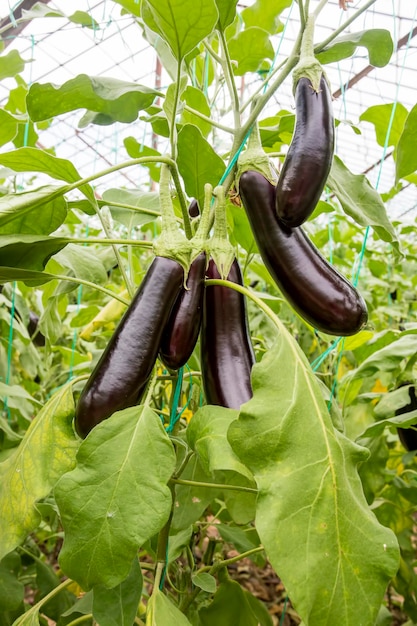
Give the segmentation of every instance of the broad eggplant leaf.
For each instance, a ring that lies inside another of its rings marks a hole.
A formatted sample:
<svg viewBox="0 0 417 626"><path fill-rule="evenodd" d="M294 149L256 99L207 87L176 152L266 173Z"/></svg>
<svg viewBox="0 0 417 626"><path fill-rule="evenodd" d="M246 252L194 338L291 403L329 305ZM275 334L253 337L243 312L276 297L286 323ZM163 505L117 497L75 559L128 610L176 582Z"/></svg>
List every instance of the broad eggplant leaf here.
<svg viewBox="0 0 417 626"><path fill-rule="evenodd" d="M331 190L336 196L346 214L353 218L357 223L363 226L371 226L377 234L383 241L390 242L394 248L399 252L399 242L395 231L387 215L385 207L379 194L370 184L366 176L353 174L336 155L334 157L331 170L327 180L327 184Z"/></svg>
<svg viewBox="0 0 417 626"><path fill-rule="evenodd" d="M218 20L219 14L214 0L201 0L197 2L193 0L142 0L142 18L147 26L162 37L168 44L177 60L180 61L189 53L206 37L211 34Z"/></svg>
<svg viewBox="0 0 417 626"><path fill-rule="evenodd" d="M13 77L21 73L24 69L26 61L24 61L17 50L11 50L9 53L3 56L0 56L0 81L6 78Z"/></svg>
<svg viewBox="0 0 417 626"><path fill-rule="evenodd" d="M168 598L163 592L158 589L153 592L148 602L147 607L146 626L192 626L186 617Z"/></svg>
<svg viewBox="0 0 417 626"><path fill-rule="evenodd" d="M7 167L16 172L38 172L43 173L55 179L64 181L68 183L74 183L82 178L72 163L68 160L59 158L43 150L26 146L10 152L0 154L0 165ZM80 190L94 206L95 202L94 191L90 185L86 184L79 187Z"/></svg>
<svg viewBox="0 0 417 626"><path fill-rule="evenodd" d="M131 158L152 157L160 157L161 153L157 150L137 141L134 137L126 137L123 141L126 151ZM159 182L161 163L150 163L145 163L141 166L148 168L152 179L156 182Z"/></svg>
<svg viewBox="0 0 417 626"><path fill-rule="evenodd" d="M124 225L128 229L148 223L155 220L160 214L159 194L156 192L146 192L136 189L119 189L115 188L106 190L103 195L104 204L108 206L114 219ZM123 205L136 207L137 210L112 205L112 202Z"/></svg>
<svg viewBox="0 0 417 626"><path fill-rule="evenodd" d="M135 557L127 578L118 585L110 589L100 585L94 587L93 594L93 608L92 612L95 620L101 626L130 626L135 623L135 619L142 592L143 580L140 565L137 557Z"/></svg>
<svg viewBox="0 0 417 626"><path fill-rule="evenodd" d="M215 595L211 603L206 607L200 608L199 615L201 626L228 626L232 624L235 626L272 626L272 619L263 605L237 582L233 580L226 580L221 582Z"/></svg>
<svg viewBox="0 0 417 626"><path fill-rule="evenodd" d="M48 185L37 189L17 194L8 194L0 197L0 230L2 235L12 234L47 235L58 229L63 223L67 216L67 205L63 194L68 187Z"/></svg>
<svg viewBox="0 0 417 626"><path fill-rule="evenodd" d="M0 559L20 544L39 523L41 518L35 503L49 494L62 474L72 469L75 463L75 455L79 444L74 434L71 422L75 411L71 385L67 384L52 396L31 423L20 445L10 457L0 465Z"/></svg>
<svg viewBox="0 0 417 626"><path fill-rule="evenodd" d="M98 31L100 27L98 23L89 13L81 11L77 11L70 16L67 15L58 9L51 9L48 5L43 2L38 2L29 10L22 9L22 19L27 21L37 18L44 18L48 17L55 18L64 18L69 21Z"/></svg>
<svg viewBox="0 0 417 626"><path fill-rule="evenodd" d="M0 109L0 147L12 140L16 135L18 131L18 122L15 117L3 109Z"/></svg>
<svg viewBox="0 0 417 626"><path fill-rule="evenodd" d="M204 93L199 89L192 86L188 86L181 95L181 99L190 107L209 117L211 116L210 107ZM181 124L193 124L199 128L204 137L207 137L212 128L211 124L203 120L191 112L184 109L181 116Z"/></svg>
<svg viewBox="0 0 417 626"><path fill-rule="evenodd" d="M137 17L140 17L141 13L140 12L140 8L141 6L138 0L113 0L113 1L122 6L125 10L129 12L133 15Z"/></svg>
<svg viewBox="0 0 417 626"><path fill-rule="evenodd" d="M361 122L366 121L374 125L378 144L383 148L387 141L387 128L391 125L387 146L395 146L397 145L404 127L408 112L406 108L400 102L396 102L395 105L391 103L371 106L364 111L359 118Z"/></svg>
<svg viewBox="0 0 417 626"><path fill-rule="evenodd" d="M205 572L192 575L192 582L194 586L198 587L204 591L214 594L217 588L216 579L211 575Z"/></svg>
<svg viewBox="0 0 417 626"><path fill-rule="evenodd" d="M54 279L54 275L42 272L10 267L0 267L0 284L15 281L20 281L29 286L35 287L41 285Z"/></svg>
<svg viewBox="0 0 417 626"><path fill-rule="evenodd" d="M215 0L219 14L218 27L219 28L224 31L234 20L236 15L236 7L238 0Z"/></svg>
<svg viewBox="0 0 417 626"><path fill-rule="evenodd" d="M227 470L239 473L250 480L253 478L247 467L241 462L232 449L227 439L227 432L230 425L237 418L238 412L232 409L225 408L220 406L208 405L199 409L194 415L187 429L187 440L191 448L195 451L204 470L209 474L219 470Z"/></svg>
<svg viewBox="0 0 417 626"><path fill-rule="evenodd" d="M7 268L16 268L42 272L50 258L69 243L70 239L63 237L23 235L0 235L0 267L4 270ZM17 278L12 278L9 280L20 280ZM2 282L7 282L8 280Z"/></svg>
<svg viewBox="0 0 417 626"><path fill-rule="evenodd" d="M64 267L70 270L75 277L97 284L105 284L107 281L107 273L102 261L95 252L90 250L86 246L70 244L55 255L55 260Z"/></svg>
<svg viewBox="0 0 417 626"><path fill-rule="evenodd" d="M89 76L85 74L81 74L60 86L49 83L41 84L35 83L30 87L27 98L27 107L30 118L35 122L46 120L73 110L86 109L97 114L93 119L87 120L97 124L106 125L116 122L130 123L136 120L140 110L145 109L151 105L157 93L154 89L136 83L122 81L114 78Z"/></svg>
<svg viewBox="0 0 417 626"><path fill-rule="evenodd" d="M398 544L394 532L380 525L366 501L356 467L368 457L367 450L355 444L334 428L320 387L303 352L283 327L275 344L252 369L253 398L241 407L239 418L229 427L228 438L235 452L253 473L259 489L255 525L270 562L280 577L299 615L310 626L321 626L325 623L349 626L355 623L374 624L387 584L398 568L399 560Z"/></svg>
<svg viewBox="0 0 417 626"><path fill-rule="evenodd" d="M409 113L405 121L403 131L397 145L396 174L396 182L408 175L414 173L417 169L417 152L415 148L417 140L417 103Z"/></svg>
<svg viewBox="0 0 417 626"><path fill-rule="evenodd" d="M184 182L187 195L198 200L200 206L204 206L204 187L205 183L210 183L213 187L217 186L225 170L224 162L202 135L199 129L195 126L191 124L184 125L178 135L178 167Z"/></svg>
<svg viewBox="0 0 417 626"><path fill-rule="evenodd" d="M55 497L60 511L65 537L60 556L60 564L64 572L79 583L86 590L98 584L111 588L119 584L128 576L132 562L139 547L162 528L168 519L172 503L170 490L167 484L175 468L175 456L174 449L158 415L147 406L136 406L115 413L109 418L96 426L82 443L78 452L76 468L62 477L55 489Z"/></svg>
<svg viewBox="0 0 417 626"><path fill-rule="evenodd" d="M370 64L376 67L383 67L388 64L391 58L393 50L393 43L390 32L385 29L371 29L364 31L343 35L334 40L328 47L316 54L317 58L322 64L333 63L352 56L358 47L366 47L368 51Z"/></svg>
<svg viewBox="0 0 417 626"><path fill-rule="evenodd" d="M7 611L12 611L18 608L21 604L23 602L25 590L23 583L18 579L18 575L20 567L20 557L15 553L11 553L3 558L0 562L0 613Z"/></svg>
<svg viewBox="0 0 417 626"><path fill-rule="evenodd" d="M231 59L237 62L237 66L234 67L234 74L241 76L248 72L256 72L266 58L274 59L274 50L267 31L257 27L252 26L242 31L228 41L228 46Z"/></svg>
<svg viewBox="0 0 417 626"><path fill-rule="evenodd" d="M273 35L283 30L283 25L279 18L279 17L283 10L291 6L292 0L278 0L272 3L270 0L257 0L254 4L244 9L241 14L247 28L253 26L258 27Z"/></svg>
<svg viewBox="0 0 417 626"><path fill-rule="evenodd" d="M353 371L353 378L361 379L367 376L370 376L380 371L387 372L395 371L404 359L412 357L417 351L417 334L413 333L405 333L397 339L373 353L360 363L357 369Z"/></svg>

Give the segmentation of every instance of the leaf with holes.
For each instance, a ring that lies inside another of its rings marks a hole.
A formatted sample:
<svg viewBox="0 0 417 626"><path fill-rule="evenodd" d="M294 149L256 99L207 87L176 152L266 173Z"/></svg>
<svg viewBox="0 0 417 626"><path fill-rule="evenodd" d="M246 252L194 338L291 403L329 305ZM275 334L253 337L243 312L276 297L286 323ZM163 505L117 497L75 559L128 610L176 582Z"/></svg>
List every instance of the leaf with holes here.
<svg viewBox="0 0 417 626"><path fill-rule="evenodd" d="M173 447L158 415L147 406L137 406L117 412L94 428L80 446L76 468L62 477L55 489L55 496L60 512L65 533L64 543L60 556L60 564L64 572L79 583L86 590L98 584L111 588L121 583L127 576L138 548L161 529L167 521L172 504L171 493L167 483L175 468L175 455Z"/></svg>
<svg viewBox="0 0 417 626"><path fill-rule="evenodd" d="M355 444L334 428L320 387L304 354L286 330L282 328L275 344L252 369L253 398L241 407L239 418L229 427L228 438L235 452L253 473L259 489L255 525L266 554L282 580L299 615L310 626L321 626L325 623L349 626L355 623L374 624L387 584L398 568L399 556L397 540L392 531L380 525L366 501L356 467L368 456L366 449Z"/></svg>
<svg viewBox="0 0 417 626"><path fill-rule="evenodd" d="M0 559L21 543L25 538L40 522L40 516L35 503L48 495L61 475L73 467L78 443L71 424L74 413L74 405L71 386L67 385L54 394L31 423L21 443L12 456L0 464Z"/></svg>

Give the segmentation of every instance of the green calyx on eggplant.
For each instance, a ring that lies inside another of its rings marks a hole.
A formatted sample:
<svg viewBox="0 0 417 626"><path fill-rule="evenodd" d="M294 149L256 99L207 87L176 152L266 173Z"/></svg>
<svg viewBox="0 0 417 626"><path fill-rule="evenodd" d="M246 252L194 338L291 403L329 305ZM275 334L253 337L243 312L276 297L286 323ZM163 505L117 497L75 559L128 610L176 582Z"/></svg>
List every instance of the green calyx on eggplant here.
<svg viewBox="0 0 417 626"><path fill-rule="evenodd" d="M246 171L241 176L239 182L239 192L251 226L259 251L268 270L285 297L298 314L316 329L326 333L341 336L353 335L363 327L367 320L367 309L363 298L354 286L332 266L328 263L311 242L300 227L291 229L284 226L277 217L275 207L275 188L263 175L253 171Z"/></svg>

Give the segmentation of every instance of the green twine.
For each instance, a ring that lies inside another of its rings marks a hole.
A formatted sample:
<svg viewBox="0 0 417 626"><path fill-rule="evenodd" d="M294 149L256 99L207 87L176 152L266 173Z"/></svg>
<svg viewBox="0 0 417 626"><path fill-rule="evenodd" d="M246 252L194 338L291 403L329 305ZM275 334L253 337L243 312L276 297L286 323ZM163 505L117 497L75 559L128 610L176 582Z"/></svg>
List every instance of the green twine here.
<svg viewBox="0 0 417 626"><path fill-rule="evenodd" d="M279 626L283 626L284 620L285 618L288 601L289 600L288 595L286 595L284 603L283 611L282 612L279 623Z"/></svg>
<svg viewBox="0 0 417 626"><path fill-rule="evenodd" d="M170 420L169 424L166 429L167 433L172 433L176 424L180 418L181 413L178 412L178 407L182 388L183 376L183 366L178 371L178 375L176 383L175 391L170 413Z"/></svg>

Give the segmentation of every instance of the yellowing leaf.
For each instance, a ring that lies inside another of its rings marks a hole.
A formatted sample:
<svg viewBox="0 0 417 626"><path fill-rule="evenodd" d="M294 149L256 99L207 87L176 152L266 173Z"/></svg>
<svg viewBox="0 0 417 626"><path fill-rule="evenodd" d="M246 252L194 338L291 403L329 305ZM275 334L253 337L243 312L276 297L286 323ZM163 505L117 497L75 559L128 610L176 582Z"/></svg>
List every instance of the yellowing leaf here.
<svg viewBox="0 0 417 626"><path fill-rule="evenodd" d="M13 455L0 464L0 559L19 545L38 524L41 519L36 507L36 502L48 495L62 474L72 469L75 463L75 455L79 444L71 424L74 413L74 405L71 385L68 384L55 394L51 398L32 422L21 443Z"/></svg>

